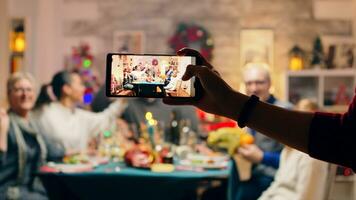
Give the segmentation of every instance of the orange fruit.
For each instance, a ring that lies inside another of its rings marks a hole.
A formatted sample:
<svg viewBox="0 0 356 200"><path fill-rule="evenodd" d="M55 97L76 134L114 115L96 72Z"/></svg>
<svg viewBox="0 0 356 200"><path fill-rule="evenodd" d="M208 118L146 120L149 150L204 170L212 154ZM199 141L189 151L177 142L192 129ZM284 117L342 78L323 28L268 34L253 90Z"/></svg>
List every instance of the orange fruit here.
<svg viewBox="0 0 356 200"><path fill-rule="evenodd" d="M253 144L254 142L254 137L252 135L248 134L242 134L240 138L240 144L242 145L249 144Z"/></svg>

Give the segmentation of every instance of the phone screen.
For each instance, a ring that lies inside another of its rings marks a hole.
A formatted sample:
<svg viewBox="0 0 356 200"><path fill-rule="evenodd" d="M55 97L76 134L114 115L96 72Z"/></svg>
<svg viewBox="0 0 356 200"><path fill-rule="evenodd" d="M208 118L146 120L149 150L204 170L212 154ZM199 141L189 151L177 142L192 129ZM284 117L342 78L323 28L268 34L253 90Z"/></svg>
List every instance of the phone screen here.
<svg viewBox="0 0 356 200"><path fill-rule="evenodd" d="M184 97L186 98L195 97L194 77L187 81L182 81L182 77L185 72L186 68L189 64L195 64L195 57L187 56L154 55L142 55L120 54L108 54L107 61L107 77L107 95L114 97L148 97L152 98L165 97Z"/></svg>

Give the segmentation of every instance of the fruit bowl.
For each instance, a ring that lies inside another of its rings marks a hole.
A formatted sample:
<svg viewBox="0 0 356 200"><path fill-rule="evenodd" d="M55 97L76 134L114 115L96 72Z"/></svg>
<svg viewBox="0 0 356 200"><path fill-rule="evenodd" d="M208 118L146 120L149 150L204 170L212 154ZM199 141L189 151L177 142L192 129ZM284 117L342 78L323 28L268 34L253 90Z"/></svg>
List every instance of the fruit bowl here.
<svg viewBox="0 0 356 200"><path fill-rule="evenodd" d="M124 156L124 160L126 164L127 165L131 167L142 168L150 168L150 167L154 161L154 156L151 150L150 149L140 145L137 145L131 148L132 149L127 150Z"/></svg>

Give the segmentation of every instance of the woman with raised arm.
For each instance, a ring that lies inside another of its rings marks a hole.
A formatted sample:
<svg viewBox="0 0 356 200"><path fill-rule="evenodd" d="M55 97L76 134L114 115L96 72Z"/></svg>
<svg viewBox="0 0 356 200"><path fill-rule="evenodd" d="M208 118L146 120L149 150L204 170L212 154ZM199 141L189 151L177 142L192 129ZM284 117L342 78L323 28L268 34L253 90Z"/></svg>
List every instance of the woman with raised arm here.
<svg viewBox="0 0 356 200"><path fill-rule="evenodd" d="M121 114L126 107L126 102L123 100L117 100L110 104L111 105L102 112L96 113L78 108L78 104L82 102L84 91L84 86L78 73L66 71L62 71L55 74L50 85L43 87L36 104L36 113L41 133L42 133L56 143L64 146L66 154L85 152L90 138L97 135L102 131L111 130L115 124L116 120Z"/></svg>
<svg viewBox="0 0 356 200"><path fill-rule="evenodd" d="M256 96L249 97L234 90L222 79L212 65L205 60L196 50L185 48L177 52L178 55L197 56L197 65L189 65L182 79L187 80L194 76L198 77L202 85L203 95L200 100L189 102L181 100L165 98L164 102L168 104L179 105L193 105L207 112L208 112L228 117L237 121L240 127L247 126L270 137L274 138L287 145L309 154L311 157L349 167L356 171L356 147L355 143L356 139L356 95L353 99L347 112L343 114L316 112L308 112L292 111L281 108L259 101Z"/></svg>

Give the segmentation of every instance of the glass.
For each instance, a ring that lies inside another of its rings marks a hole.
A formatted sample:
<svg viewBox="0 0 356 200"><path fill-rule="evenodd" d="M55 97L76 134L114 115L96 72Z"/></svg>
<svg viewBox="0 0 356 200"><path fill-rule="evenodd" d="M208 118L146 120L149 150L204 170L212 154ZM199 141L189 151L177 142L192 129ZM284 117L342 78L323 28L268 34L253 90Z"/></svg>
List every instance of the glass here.
<svg viewBox="0 0 356 200"><path fill-rule="evenodd" d="M33 88L27 87L29 88L13 88L13 91L17 94L22 93L26 93L24 92L30 93L34 91Z"/></svg>
<svg viewBox="0 0 356 200"><path fill-rule="evenodd" d="M265 80L256 80L254 81L249 81L245 82L246 87L247 86L250 86L254 84L260 86L258 85L263 85L267 83L267 81Z"/></svg>

